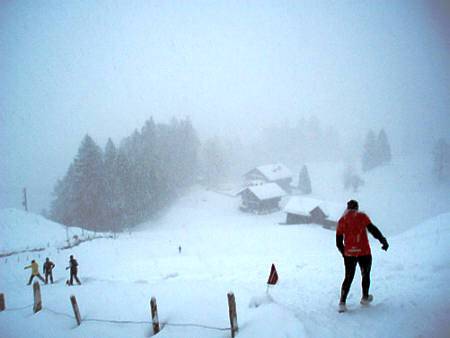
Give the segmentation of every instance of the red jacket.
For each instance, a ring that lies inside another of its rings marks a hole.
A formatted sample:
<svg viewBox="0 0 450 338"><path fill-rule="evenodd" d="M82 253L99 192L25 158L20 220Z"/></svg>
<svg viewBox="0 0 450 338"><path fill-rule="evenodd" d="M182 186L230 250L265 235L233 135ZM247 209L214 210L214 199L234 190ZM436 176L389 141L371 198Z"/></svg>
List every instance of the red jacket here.
<svg viewBox="0 0 450 338"><path fill-rule="evenodd" d="M337 237L343 235L345 244L344 255L347 256L365 256L371 254L367 233L367 226L372 223L368 216L364 213L353 210L348 210L346 214L340 218L336 232Z"/></svg>

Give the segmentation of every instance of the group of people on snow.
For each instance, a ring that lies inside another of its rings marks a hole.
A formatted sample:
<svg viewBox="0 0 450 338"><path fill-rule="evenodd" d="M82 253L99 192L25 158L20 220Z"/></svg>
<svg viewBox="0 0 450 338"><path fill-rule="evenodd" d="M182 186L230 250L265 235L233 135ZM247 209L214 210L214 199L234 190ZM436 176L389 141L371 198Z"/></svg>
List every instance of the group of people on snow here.
<svg viewBox="0 0 450 338"><path fill-rule="evenodd" d="M30 265L24 267L24 269L31 269L31 275L29 281L27 285L31 284L34 277L36 277L46 284L48 284L49 277L52 284L54 283L53 276L53 270L56 265L47 257L43 265L43 272L45 276L45 280L39 272L39 267L38 263L34 260L32 260ZM75 258L71 254L68 267L66 267L66 270L70 269L70 279L65 283L68 285L73 285L73 279L75 279L78 284L81 285L81 283L77 275L78 271L78 263Z"/></svg>

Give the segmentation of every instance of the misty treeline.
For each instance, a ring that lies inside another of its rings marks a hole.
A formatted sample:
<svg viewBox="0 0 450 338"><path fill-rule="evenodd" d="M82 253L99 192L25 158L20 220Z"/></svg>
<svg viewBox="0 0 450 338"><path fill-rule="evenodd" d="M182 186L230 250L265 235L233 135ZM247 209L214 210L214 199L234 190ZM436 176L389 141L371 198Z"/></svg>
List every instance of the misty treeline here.
<svg viewBox="0 0 450 338"><path fill-rule="evenodd" d="M386 133L384 129L382 129L378 132L378 136L373 130L368 130L363 146L361 158L361 168L363 172L367 172L377 167L390 163L392 158L391 151L391 147ZM343 184L345 189L351 189L355 192L357 192L360 186L364 185L364 181L361 176L357 173L352 165L347 164L343 174Z"/></svg>
<svg viewBox="0 0 450 338"><path fill-rule="evenodd" d="M336 161L342 158L342 142L338 131L334 128L321 123L319 119L314 116L308 119L301 117L297 123L286 122L282 123L277 122L264 128L253 131L253 135L237 137L230 139L214 137L205 141L202 145L201 158L201 175L207 184L215 184L225 177L231 177L235 179L241 178L244 173L260 165L280 162L292 167L302 167L307 161L325 160Z"/></svg>
<svg viewBox="0 0 450 338"><path fill-rule="evenodd" d="M376 134L372 129L367 132L365 139L359 137L343 135L333 126L324 123L313 116L308 119L302 118L296 123L287 123L275 124L261 130L255 142L246 144L238 139L224 141L217 138L212 138L203 144L203 169L207 168L203 176L207 182L215 182L222 177L227 177L230 173L239 176L258 165L281 162L291 167L302 168L299 176L306 193L309 189L305 171L304 164L308 162L320 161L360 163L362 171L366 172L391 161L391 146L386 132L382 129ZM345 187L351 186L355 189L362 184L362 179L357 176L357 171L353 165L348 165Z"/></svg>
<svg viewBox="0 0 450 338"><path fill-rule="evenodd" d="M141 130L122 140L117 148L110 138L102 150L89 135L85 136L73 161L70 165L65 176L57 182L54 191L54 199L51 205L50 218L55 221L70 226L79 226L88 230L117 232L142 222L167 205L184 189L194 182L197 169L199 141L195 131L189 119L180 120L174 119L168 124L155 124L154 119L149 119Z"/></svg>
<svg viewBox="0 0 450 338"><path fill-rule="evenodd" d="M385 130L381 129L377 137L373 130L371 130L367 133L366 138L364 145L362 157L362 171L368 171L391 161L391 148Z"/></svg>
<svg viewBox="0 0 450 338"><path fill-rule="evenodd" d="M63 178L54 187L54 198L51 204L49 218L57 222L70 226L76 226L95 231L121 231L146 220L169 204L188 187L195 183L201 183L212 188L231 178L237 183L244 173L257 166L270 163L283 162L292 167L304 167L300 174L301 191L306 194L311 192L311 185L305 162L318 160L341 161L352 157L362 161L363 170L368 170L390 161L390 147L386 133L382 129L377 136L370 130L364 143L341 139L339 132L332 127L321 124L317 118L313 117L308 120L301 118L295 126L287 123L264 128L253 143L246 139L244 144L239 138L226 140L215 137L200 142L196 132L189 119L180 120L174 119L169 124L155 123L151 117L140 130L122 140L118 147L109 139L103 150L88 134L84 137L76 155ZM350 184L355 190L363 182L352 169L347 176L351 179Z"/></svg>

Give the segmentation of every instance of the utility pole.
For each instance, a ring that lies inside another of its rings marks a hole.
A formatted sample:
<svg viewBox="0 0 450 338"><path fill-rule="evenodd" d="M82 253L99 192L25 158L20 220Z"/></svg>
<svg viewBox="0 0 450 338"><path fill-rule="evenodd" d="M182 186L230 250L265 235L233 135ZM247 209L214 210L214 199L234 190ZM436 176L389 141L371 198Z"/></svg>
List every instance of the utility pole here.
<svg viewBox="0 0 450 338"><path fill-rule="evenodd" d="M23 188L23 200L22 204L24 207L26 212L27 210L28 212L27 197L27 192L26 188Z"/></svg>

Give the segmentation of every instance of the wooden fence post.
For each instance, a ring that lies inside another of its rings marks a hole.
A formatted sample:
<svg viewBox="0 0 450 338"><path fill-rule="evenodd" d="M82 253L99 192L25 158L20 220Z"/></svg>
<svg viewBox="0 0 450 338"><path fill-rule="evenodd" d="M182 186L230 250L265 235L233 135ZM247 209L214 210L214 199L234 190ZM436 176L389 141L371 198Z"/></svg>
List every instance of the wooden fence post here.
<svg viewBox="0 0 450 338"><path fill-rule="evenodd" d="M238 327L236 310L236 306L234 293L231 292L227 294L228 298L229 315L230 319L231 329L231 337L233 338L235 337L235 333L238 332Z"/></svg>
<svg viewBox="0 0 450 338"><path fill-rule="evenodd" d="M157 310L157 306L155 297L152 297L151 300L151 310L152 318L153 330L154 334L155 334L159 333L160 329L158 315Z"/></svg>
<svg viewBox="0 0 450 338"><path fill-rule="evenodd" d="M5 310L6 308L5 302L5 298L3 293L0 293L0 312Z"/></svg>
<svg viewBox="0 0 450 338"><path fill-rule="evenodd" d="M77 323L78 326L81 325L81 318L78 306L76 299L74 295L73 294L70 298L72 305L75 316Z"/></svg>
<svg viewBox="0 0 450 338"><path fill-rule="evenodd" d="M42 301L41 297L40 286L39 282L35 281L33 284L34 301L33 312L36 313L42 309Z"/></svg>

